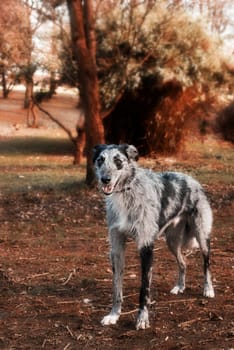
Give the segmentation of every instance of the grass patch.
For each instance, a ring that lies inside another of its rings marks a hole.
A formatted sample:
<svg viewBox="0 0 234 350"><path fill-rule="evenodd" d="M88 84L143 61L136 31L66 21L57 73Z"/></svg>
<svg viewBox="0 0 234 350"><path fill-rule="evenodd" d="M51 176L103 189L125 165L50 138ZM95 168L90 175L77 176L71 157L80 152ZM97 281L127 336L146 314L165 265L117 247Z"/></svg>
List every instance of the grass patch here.
<svg viewBox="0 0 234 350"><path fill-rule="evenodd" d="M0 155L0 192L19 191L48 190L53 189L59 191L71 191L76 190L84 183L86 168L84 163L78 167L72 165L73 161L73 146L70 141L64 138L24 137L19 137L15 138L5 138L1 140ZM161 158L158 168L154 159L141 159L139 164L148 167L152 167L155 171L168 170L185 172L195 177L203 184L234 184L233 174L234 170L234 155L233 148L227 143L222 143L212 138L203 144L198 140L188 144L185 160L182 156L175 158Z"/></svg>
<svg viewBox="0 0 234 350"><path fill-rule="evenodd" d="M203 143L197 139L191 140L191 142L187 141L185 152L176 156L160 158L158 164L154 165L155 161L152 160L148 161L148 165L157 171L163 170L164 171L175 171L184 172L194 177L203 184L211 185L217 184L230 185L234 185L234 179L233 175L234 171L234 156L233 147L230 143L210 137Z"/></svg>
<svg viewBox="0 0 234 350"><path fill-rule="evenodd" d="M72 155L73 151L73 145L68 139L64 138L57 138L35 137L18 137L14 138L6 138L1 141L0 156L31 155Z"/></svg>
<svg viewBox="0 0 234 350"><path fill-rule="evenodd" d="M72 149L72 145L69 140L52 138L51 139L38 137L34 138L27 138L5 139L1 141L0 156L0 192L6 192L40 190L46 190L50 189L61 190L73 190L79 186L84 182L85 174L85 163L78 167L71 164L73 163Z"/></svg>
<svg viewBox="0 0 234 350"><path fill-rule="evenodd" d="M206 168L203 167L196 171L195 176L200 182L208 185L217 184L229 185L233 185L234 183L233 171L228 171L227 169L219 170L210 170Z"/></svg>
<svg viewBox="0 0 234 350"><path fill-rule="evenodd" d="M69 168L69 172L61 166L62 167L49 167L43 170L37 169L29 171L25 171L21 170L16 172L14 170L5 172L1 174L0 181L0 191L5 192L40 190L48 190L52 189L57 190L72 190L80 186L84 180L85 176L83 169L79 169L76 167Z"/></svg>

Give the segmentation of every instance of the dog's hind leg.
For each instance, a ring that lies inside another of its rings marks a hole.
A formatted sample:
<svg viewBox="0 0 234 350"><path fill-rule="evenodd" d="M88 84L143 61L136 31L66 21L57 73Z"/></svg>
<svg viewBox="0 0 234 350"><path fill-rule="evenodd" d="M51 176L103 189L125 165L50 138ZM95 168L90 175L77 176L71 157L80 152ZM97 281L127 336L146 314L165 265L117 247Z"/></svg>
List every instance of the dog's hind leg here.
<svg viewBox="0 0 234 350"><path fill-rule="evenodd" d="M146 246L142 248L141 247L140 254L141 259L142 277L142 281L140 293L139 304L139 310L137 319L136 328L137 330L141 329L145 329L149 327L149 322L148 307L150 304L150 288L152 276L153 251L153 245L149 245L151 246Z"/></svg>
<svg viewBox="0 0 234 350"><path fill-rule="evenodd" d="M171 290L170 292L173 294L183 293L185 289L186 266L186 263L182 253L183 241L183 234L185 229L184 224L183 222L180 222L177 226L166 231L166 238L167 244L170 250L174 255L176 258L178 266L179 271L178 280L176 284Z"/></svg>
<svg viewBox="0 0 234 350"><path fill-rule="evenodd" d="M125 243L125 237L116 231L114 231L110 234L111 246L111 261L113 273L113 304L111 312L101 320L102 325L107 325L116 324L120 316L122 300L123 296L122 289L123 279L124 265Z"/></svg>
<svg viewBox="0 0 234 350"><path fill-rule="evenodd" d="M209 238L207 239L199 242L201 249L203 257L204 269L204 289L203 294L205 297L212 298L215 296L214 289L212 283L210 269L210 240Z"/></svg>
<svg viewBox="0 0 234 350"><path fill-rule="evenodd" d="M210 269L209 270L210 264L210 258L209 260L210 252L210 241L211 240L207 239L208 250L204 252L203 250L204 268L204 275L205 279L204 284L204 290L203 295L206 297L212 298L215 296L214 289L212 283Z"/></svg>
<svg viewBox="0 0 234 350"><path fill-rule="evenodd" d="M194 214L193 230L196 234L196 238L198 242L203 256L204 270L204 288L203 295L206 297L213 298L215 295L211 277L210 268L210 234L212 227L212 213L208 202L203 199L202 203L198 203L197 211Z"/></svg>
<svg viewBox="0 0 234 350"><path fill-rule="evenodd" d="M186 268L186 264L183 255L181 251L181 247L177 247L179 248L177 250L173 252L175 254L177 261L179 270L179 274L177 284L171 289L170 293L174 294L183 293L185 289L185 284Z"/></svg>

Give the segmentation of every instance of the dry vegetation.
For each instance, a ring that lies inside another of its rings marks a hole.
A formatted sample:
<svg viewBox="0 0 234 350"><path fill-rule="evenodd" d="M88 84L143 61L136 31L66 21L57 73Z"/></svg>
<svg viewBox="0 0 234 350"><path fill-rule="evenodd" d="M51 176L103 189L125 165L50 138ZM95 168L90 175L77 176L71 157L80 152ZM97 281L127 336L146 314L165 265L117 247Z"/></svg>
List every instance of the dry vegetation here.
<svg viewBox="0 0 234 350"><path fill-rule="evenodd" d="M216 297L213 301L202 298L202 263L198 251L188 256L188 283L184 295L174 296L168 293L175 280L176 268L174 259L167 250L163 241L156 242L155 249L154 275L152 293L153 302L150 312L151 328L145 331L134 331L138 300L139 272L139 263L135 246L132 242L128 242L126 270L124 284L124 305L123 314L118 325L106 328L101 326L100 319L109 309L111 301L111 273L108 258L108 245L103 203L101 196L96 190L88 190L84 184L84 166L73 167L70 146L61 136L46 139L38 135L44 133L44 128L35 131L38 137L31 138L23 136L23 125L24 119L19 118L17 123L21 137L11 136L1 136L0 159L0 216L1 226L0 251L0 348L5 350L16 349L46 349L51 350L102 349L148 349L183 350L191 349L229 350L233 348L234 336L234 316L233 299L234 285L232 276L234 264L233 257L234 248L233 239L233 196L234 192L233 175L233 149L230 144L222 142L210 136L205 138L203 143L191 134L182 153L175 158L141 159L143 165L159 170L171 169L190 173L202 182L209 197L214 211L214 226L212 244L212 268ZM0 113L0 122L2 126L9 117L8 112ZM55 99L49 102L51 109L56 108Z"/></svg>

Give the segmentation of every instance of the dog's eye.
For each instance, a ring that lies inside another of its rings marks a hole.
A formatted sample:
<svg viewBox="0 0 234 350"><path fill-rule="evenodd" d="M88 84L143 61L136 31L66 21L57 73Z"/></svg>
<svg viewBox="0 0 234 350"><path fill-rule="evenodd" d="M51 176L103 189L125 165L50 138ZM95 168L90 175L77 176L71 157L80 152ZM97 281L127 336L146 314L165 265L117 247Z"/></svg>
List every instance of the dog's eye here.
<svg viewBox="0 0 234 350"><path fill-rule="evenodd" d="M97 163L99 167L103 164L105 160L104 156L100 156L99 158L98 156Z"/></svg>
<svg viewBox="0 0 234 350"><path fill-rule="evenodd" d="M114 162L118 170L122 169L123 165L123 163L121 159L116 157L114 158Z"/></svg>

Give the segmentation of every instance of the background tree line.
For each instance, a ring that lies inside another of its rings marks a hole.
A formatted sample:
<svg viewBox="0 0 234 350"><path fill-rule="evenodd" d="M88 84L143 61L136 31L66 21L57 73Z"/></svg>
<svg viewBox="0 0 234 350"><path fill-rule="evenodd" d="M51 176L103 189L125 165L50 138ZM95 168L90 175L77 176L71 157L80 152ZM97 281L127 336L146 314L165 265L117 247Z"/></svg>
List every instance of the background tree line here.
<svg viewBox="0 0 234 350"><path fill-rule="evenodd" d="M77 134L75 138L68 134L76 146L76 161L79 162L82 143L86 134L87 176L87 184L93 184L92 149L95 144L102 142L130 142L135 144L144 155L152 154L156 151L176 152L182 144L186 126L194 118L198 119L202 133L206 127L209 108L214 106L218 92L233 89L233 68L222 54L222 48L220 35L233 25L228 14L232 1L202 0L187 1L179 0L134 0L128 1L96 0L49 0L10 0L0 3L0 65L3 96L7 97L15 82L24 81L26 87L24 105L28 108L33 91L33 76L38 69L47 71L50 77L49 96L53 95L55 84L66 83L77 87L81 105L85 112L85 123L77 128ZM37 43L44 40L50 48L43 55L37 48ZM46 26L50 29L47 34L39 30Z"/></svg>

